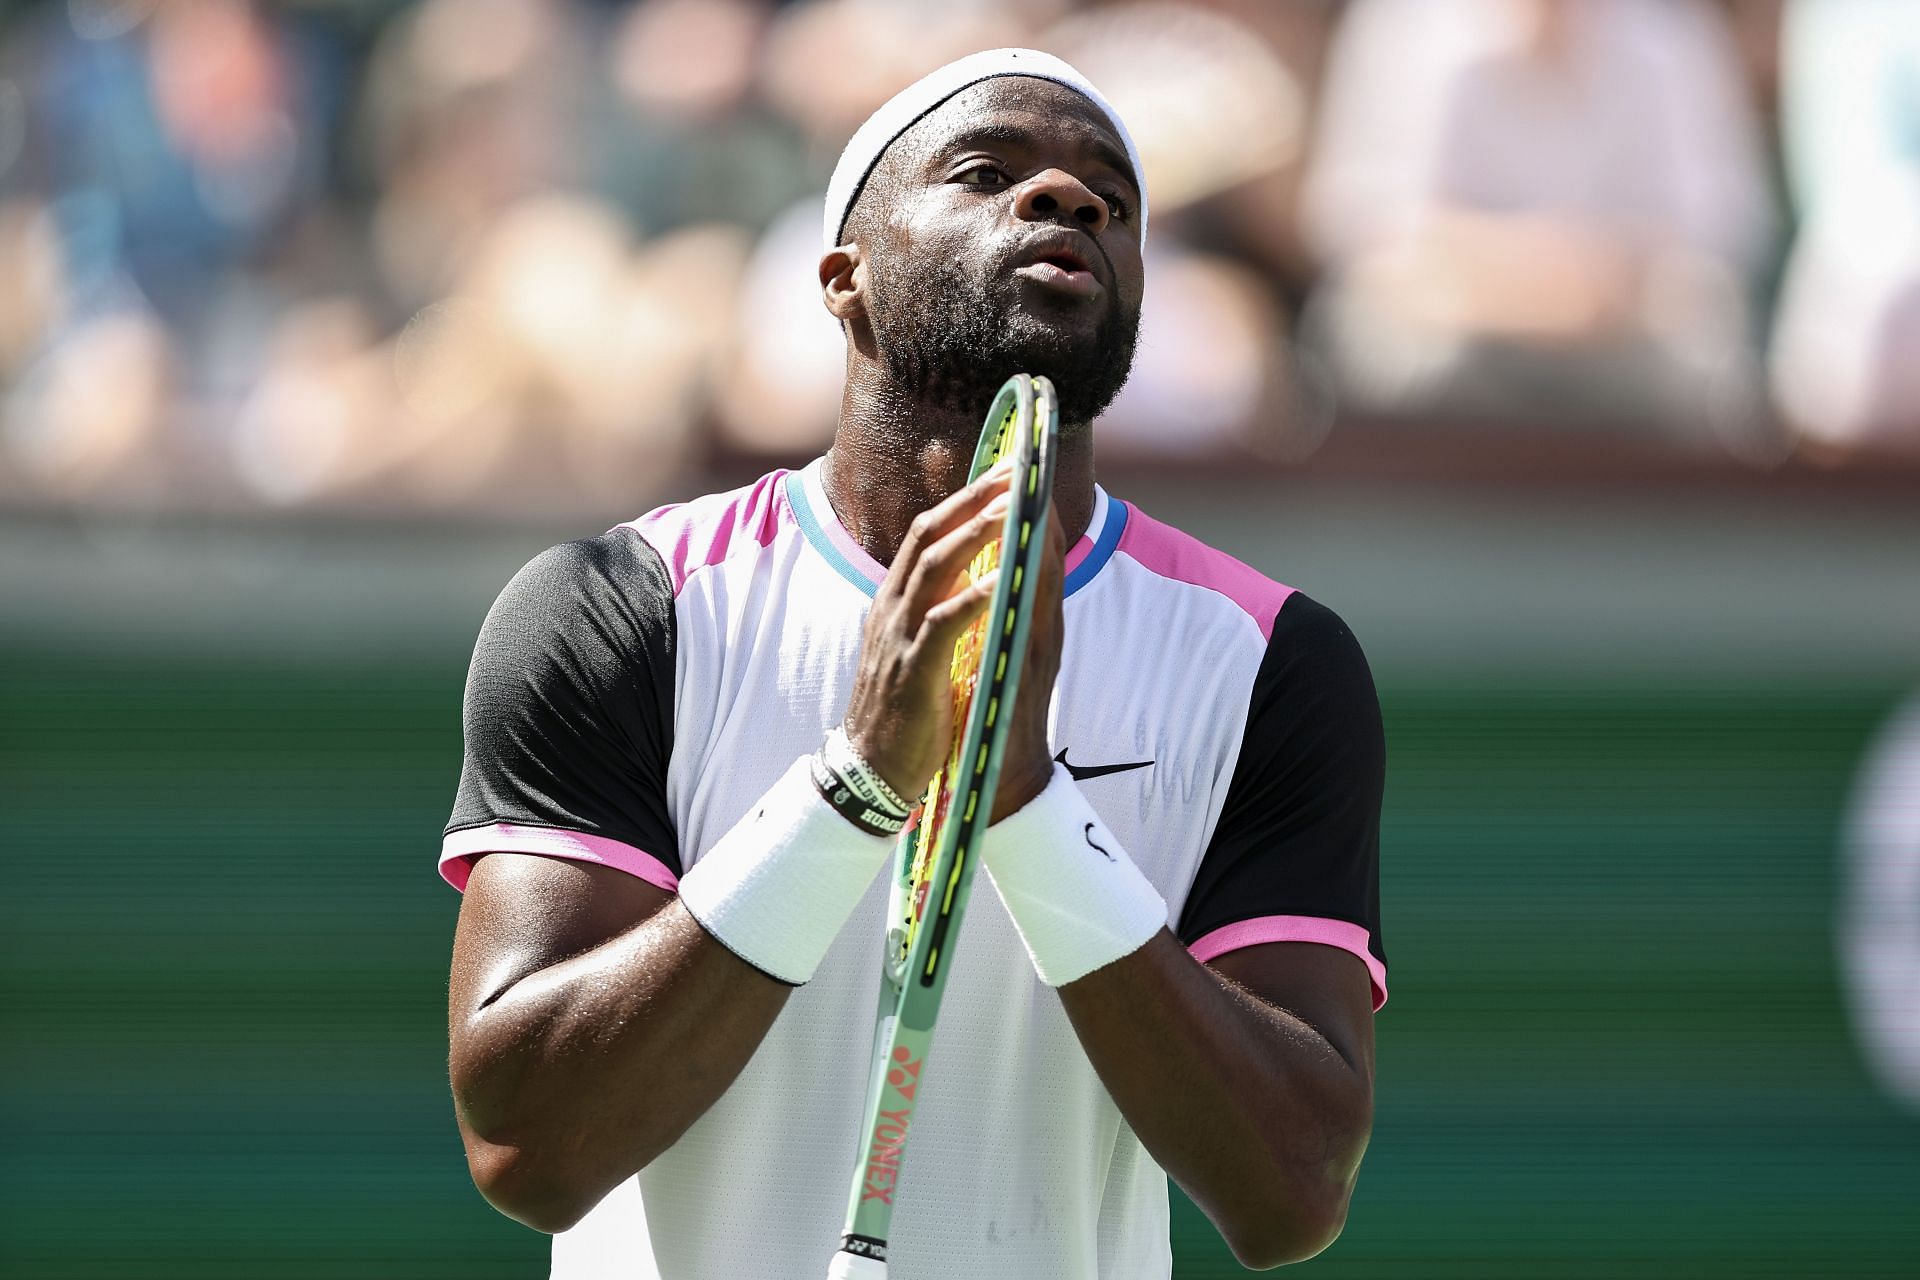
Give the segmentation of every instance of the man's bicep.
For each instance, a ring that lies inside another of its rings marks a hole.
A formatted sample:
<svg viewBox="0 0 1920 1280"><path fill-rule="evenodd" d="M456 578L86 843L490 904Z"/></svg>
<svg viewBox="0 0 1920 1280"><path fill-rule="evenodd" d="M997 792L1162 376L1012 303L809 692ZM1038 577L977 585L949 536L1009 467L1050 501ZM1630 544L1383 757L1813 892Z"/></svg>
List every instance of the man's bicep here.
<svg viewBox="0 0 1920 1280"><path fill-rule="evenodd" d="M647 919L672 902L675 894L626 872L589 862L529 854L499 852L480 857L473 865L462 903L455 935L450 990L450 1018L457 1051L461 1030L472 1018L522 978L598 946Z"/></svg>

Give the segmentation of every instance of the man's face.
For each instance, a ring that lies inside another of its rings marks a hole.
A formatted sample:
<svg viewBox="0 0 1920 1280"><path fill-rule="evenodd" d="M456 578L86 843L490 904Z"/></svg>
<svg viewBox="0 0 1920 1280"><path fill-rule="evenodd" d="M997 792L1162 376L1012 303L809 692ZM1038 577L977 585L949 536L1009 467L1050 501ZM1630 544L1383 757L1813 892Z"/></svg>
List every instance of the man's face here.
<svg viewBox="0 0 1920 1280"><path fill-rule="evenodd" d="M1137 184L1116 131L1093 103L1066 87L1031 77L1001 77L980 83L953 97L894 142L860 203L878 197L851 225L871 229L861 244L867 265L867 313L878 349L893 376L926 402L960 413L982 414L999 385L1017 371L1048 376L1059 391L1063 423L1087 424L1110 404L1128 375L1136 339L1143 282Z"/></svg>

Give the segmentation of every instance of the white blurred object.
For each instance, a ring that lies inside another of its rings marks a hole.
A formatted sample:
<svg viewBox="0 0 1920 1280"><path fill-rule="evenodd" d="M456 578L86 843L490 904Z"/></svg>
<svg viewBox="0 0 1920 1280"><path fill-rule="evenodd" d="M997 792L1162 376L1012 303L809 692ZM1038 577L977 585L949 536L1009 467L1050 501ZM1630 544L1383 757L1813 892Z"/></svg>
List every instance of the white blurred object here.
<svg viewBox="0 0 1920 1280"><path fill-rule="evenodd" d="M1851 804L1845 836L1847 879L1836 938L1862 1051L1881 1084L1897 1099L1920 1111L1920 696L1900 710L1881 733L1861 766Z"/></svg>
<svg viewBox="0 0 1920 1280"><path fill-rule="evenodd" d="M0 441L32 491L49 498L147 497L161 488L165 479L159 455L161 430L174 375L172 346L164 329L149 313L125 309L82 323L61 337L8 395L0 419Z"/></svg>
<svg viewBox="0 0 1920 1280"><path fill-rule="evenodd" d="M1271 404L1285 349L1278 306L1262 280L1252 271L1227 260L1158 244L1147 255L1141 331L1132 374L1114 405L1100 420L1095 431L1103 451L1139 456L1206 456L1247 444L1258 413Z"/></svg>
<svg viewBox="0 0 1920 1280"><path fill-rule="evenodd" d="M1776 403L1805 439L1840 448L1879 442L1891 443L1906 435L1910 444L1920 444L1920 170L1880 182L1876 196L1846 203L1834 202L1813 214L1795 247L1783 284L1773 341L1771 377Z"/></svg>
<svg viewBox="0 0 1920 1280"><path fill-rule="evenodd" d="M250 493L274 505L294 505L330 496L359 482L386 462L384 442L395 408L386 364L378 357L372 320L357 303L331 297L292 308L272 335L258 380L238 412L231 446L236 477Z"/></svg>
<svg viewBox="0 0 1920 1280"><path fill-rule="evenodd" d="M816 270L820 255L820 203L809 197L789 207L768 227L749 260L737 295L734 348L725 358L725 372L716 390L722 430L731 443L756 453L797 455L822 449L832 439L844 386L845 340L840 323L826 311Z"/></svg>
<svg viewBox="0 0 1920 1280"><path fill-rule="evenodd" d="M1779 407L1806 440L1837 450L1874 442L1920 447L1920 9L1908 0L1802 0L1787 10L1783 107L1788 169L1804 221L1784 281L1773 340L1772 385Z"/></svg>

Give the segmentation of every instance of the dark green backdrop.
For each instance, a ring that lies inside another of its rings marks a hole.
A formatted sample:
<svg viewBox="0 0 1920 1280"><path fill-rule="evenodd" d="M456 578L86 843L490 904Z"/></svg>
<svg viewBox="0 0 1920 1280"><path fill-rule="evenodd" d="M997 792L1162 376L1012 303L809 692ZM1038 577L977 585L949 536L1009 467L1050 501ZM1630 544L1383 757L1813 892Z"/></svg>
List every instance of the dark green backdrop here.
<svg viewBox="0 0 1920 1280"><path fill-rule="evenodd" d="M1305 1271L1322 1277L1911 1276L1920 1272L1920 1123L1873 1092L1844 1026L1831 949L1837 819L1855 761L1896 690L1823 687L1413 687L1383 688L1391 754L1384 868L1393 998L1381 1018L1377 1126L1346 1236ZM544 1277L544 1240L488 1210L467 1181L444 1085L444 968L457 900L431 869L457 766L460 653L429 663L255 662L15 649L0 654L0 1007L0 1273L8 1277L461 1277ZM1182 1278L1239 1274L1190 1208L1175 1223Z"/></svg>

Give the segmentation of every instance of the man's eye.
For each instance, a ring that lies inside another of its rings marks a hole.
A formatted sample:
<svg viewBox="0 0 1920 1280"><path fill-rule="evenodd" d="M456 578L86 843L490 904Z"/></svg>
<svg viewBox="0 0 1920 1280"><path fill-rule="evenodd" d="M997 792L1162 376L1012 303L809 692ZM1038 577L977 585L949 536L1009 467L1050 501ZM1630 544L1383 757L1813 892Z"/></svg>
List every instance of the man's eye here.
<svg viewBox="0 0 1920 1280"><path fill-rule="evenodd" d="M1008 175L997 166L990 164L980 164L963 171L958 177L962 183L993 189L999 189L1009 184Z"/></svg>
<svg viewBox="0 0 1920 1280"><path fill-rule="evenodd" d="M1124 220L1130 212L1130 205L1124 197L1116 193L1110 192L1098 193L1108 206L1111 218L1118 220Z"/></svg>

